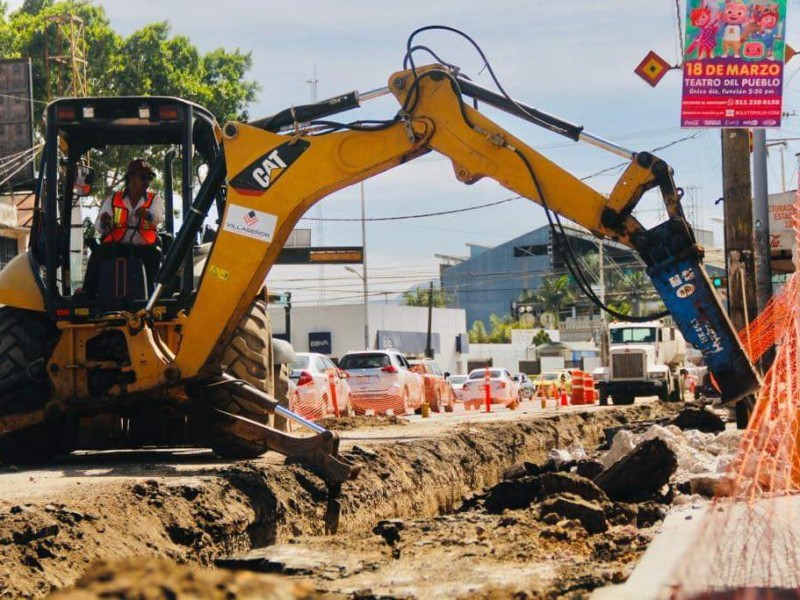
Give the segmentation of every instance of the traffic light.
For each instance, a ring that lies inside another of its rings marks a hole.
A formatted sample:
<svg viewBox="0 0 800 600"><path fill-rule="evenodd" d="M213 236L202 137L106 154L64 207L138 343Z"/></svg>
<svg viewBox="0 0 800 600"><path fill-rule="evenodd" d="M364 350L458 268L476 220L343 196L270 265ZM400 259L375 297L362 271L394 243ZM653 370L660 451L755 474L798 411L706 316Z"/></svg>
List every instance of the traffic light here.
<svg viewBox="0 0 800 600"><path fill-rule="evenodd" d="M716 276L712 278L712 283L714 288L718 289L722 288L723 289L727 289L727 276Z"/></svg>

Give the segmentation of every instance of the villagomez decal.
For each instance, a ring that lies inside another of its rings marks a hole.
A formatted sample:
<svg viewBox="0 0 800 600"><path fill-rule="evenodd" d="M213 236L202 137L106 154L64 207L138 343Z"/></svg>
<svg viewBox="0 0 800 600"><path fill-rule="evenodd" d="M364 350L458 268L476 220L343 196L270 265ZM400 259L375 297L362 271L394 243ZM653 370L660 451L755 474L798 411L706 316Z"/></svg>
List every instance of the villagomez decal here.
<svg viewBox="0 0 800 600"><path fill-rule="evenodd" d="M241 195L257 196L262 194L281 177L286 170L300 157L310 145L309 141L300 140L286 142L261 156L229 180L229 184Z"/></svg>

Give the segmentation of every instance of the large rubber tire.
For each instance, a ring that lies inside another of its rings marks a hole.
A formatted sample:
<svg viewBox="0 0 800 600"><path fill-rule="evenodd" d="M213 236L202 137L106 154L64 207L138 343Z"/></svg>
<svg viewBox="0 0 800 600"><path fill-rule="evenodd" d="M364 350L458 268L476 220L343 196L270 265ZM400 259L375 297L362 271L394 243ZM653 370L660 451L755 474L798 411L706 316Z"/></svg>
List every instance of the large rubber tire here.
<svg viewBox="0 0 800 600"><path fill-rule="evenodd" d="M271 334L271 326L266 303L258 298L240 321L234 337L224 352L222 365L225 372L245 381L257 388L272 395L274 391ZM225 424L229 422L229 418L221 415L212 419L210 438L210 446L219 457L236 459L257 457L269 450L266 442L254 442L237 437L225 428ZM242 415L252 420L267 424L269 415L265 406L258 406L238 396L234 386L219 386L207 391L208 399L213 406L230 413Z"/></svg>
<svg viewBox="0 0 800 600"><path fill-rule="evenodd" d="M43 409L50 398L51 389L45 368L58 334L57 329L46 314L4 306L0 310L0 382L14 378L19 382L0 394L0 417L22 414ZM63 420L51 419L44 423L0 436L0 462L8 464L20 464L46 461L56 455L70 450L66 432L62 430Z"/></svg>
<svg viewBox="0 0 800 600"><path fill-rule="evenodd" d="M635 400L635 396L631 395L623 395L621 394L615 397L613 395L612 397L614 405L622 405L626 406L629 405L633 405Z"/></svg>
<svg viewBox="0 0 800 600"><path fill-rule="evenodd" d="M290 379L289 375L290 371L288 365L284 364L280 365L274 365L274 396L279 402L282 407L289 408L290 400L289 395ZM275 414L273 418L273 426L280 431L290 431L289 422L285 417Z"/></svg>

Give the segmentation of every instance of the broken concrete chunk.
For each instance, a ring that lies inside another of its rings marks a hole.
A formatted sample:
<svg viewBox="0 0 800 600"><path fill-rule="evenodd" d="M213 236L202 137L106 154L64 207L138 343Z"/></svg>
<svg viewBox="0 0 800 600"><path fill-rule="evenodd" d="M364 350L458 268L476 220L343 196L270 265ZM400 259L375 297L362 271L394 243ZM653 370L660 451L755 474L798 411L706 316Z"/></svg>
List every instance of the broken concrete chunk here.
<svg viewBox="0 0 800 600"><path fill-rule="evenodd" d="M620 501L636 501L647 500L668 483L670 478L677 468L677 460L675 454L660 437L642 442L628 454L617 461L595 478L594 482L613 500Z"/></svg>
<svg viewBox="0 0 800 600"><path fill-rule="evenodd" d="M488 512L497 514L501 513L506 509L519 509L528 507L533 502L538 499L541 488L539 477L526 476L521 478L501 482L494 486L485 496L484 505Z"/></svg>
<svg viewBox="0 0 800 600"><path fill-rule="evenodd" d="M702 408L688 407L682 410L671 423L683 430L697 430L706 433L718 433L725 430L725 425L721 417L710 411Z"/></svg>
<svg viewBox="0 0 800 600"><path fill-rule="evenodd" d="M666 517L666 511L659 505L653 502L646 502L638 505L637 517L637 521L636 523L639 528L649 527L662 520Z"/></svg>
<svg viewBox="0 0 800 600"><path fill-rule="evenodd" d="M548 473L540 476L539 478L541 485L541 498L562 493L570 493L590 501L603 501L607 500L607 496L595 483L579 475L570 473Z"/></svg>
<svg viewBox="0 0 800 600"><path fill-rule="evenodd" d="M572 494L562 494L542 501L539 513L545 516L552 512L566 519L574 519L580 522L584 529L591 534L604 532L608 530L608 526L603 509L599 504L585 500Z"/></svg>

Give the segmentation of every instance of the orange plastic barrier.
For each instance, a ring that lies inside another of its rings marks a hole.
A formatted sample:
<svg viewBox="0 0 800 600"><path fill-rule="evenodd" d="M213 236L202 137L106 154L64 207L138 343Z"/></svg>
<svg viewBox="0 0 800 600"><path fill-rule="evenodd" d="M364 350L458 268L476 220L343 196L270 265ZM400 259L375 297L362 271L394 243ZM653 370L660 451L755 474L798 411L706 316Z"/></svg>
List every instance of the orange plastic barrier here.
<svg viewBox="0 0 800 600"><path fill-rule="evenodd" d="M572 396L571 401L573 405L581 405L586 403L585 373L581 371L574 371L572 377Z"/></svg>
<svg viewBox="0 0 800 600"><path fill-rule="evenodd" d="M594 380L591 374L585 372L585 379L584 377L585 387L585 397L586 399L585 404L597 404L599 401L599 394L595 387Z"/></svg>
<svg viewBox="0 0 800 600"><path fill-rule="evenodd" d="M333 371L328 371L328 380L332 403L333 408L335 416L338 417L340 416L340 411L338 405L338 401L335 380Z"/></svg>

